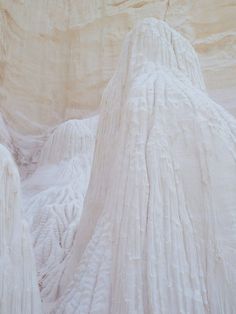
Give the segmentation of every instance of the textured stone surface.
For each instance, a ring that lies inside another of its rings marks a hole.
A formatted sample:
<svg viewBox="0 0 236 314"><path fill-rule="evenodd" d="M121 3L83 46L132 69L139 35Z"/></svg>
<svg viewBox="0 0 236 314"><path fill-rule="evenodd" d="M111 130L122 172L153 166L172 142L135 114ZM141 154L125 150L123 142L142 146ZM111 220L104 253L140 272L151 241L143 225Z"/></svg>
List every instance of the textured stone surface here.
<svg viewBox="0 0 236 314"><path fill-rule="evenodd" d="M64 270L66 257L70 252L83 208L83 203L89 180L94 148L97 122L97 116L90 119L76 120L70 120L57 126L47 139L41 150L38 166L33 174L23 182L23 186L26 214L31 230L41 295L44 306L55 300L57 293L57 287L59 279Z"/></svg>
<svg viewBox="0 0 236 314"><path fill-rule="evenodd" d="M104 86L111 77L115 67L123 39L128 31L142 18L151 16L166 20L173 27L190 40L199 54L208 90L213 97L233 113L236 114L235 95L234 89L236 85L236 63L235 59L236 49L236 0L169 0L89 0L80 0L76 1L64 0L16 0L2 0L0 6L0 104L2 112L12 126L25 133L41 133L45 125L55 125L66 118L87 116L90 111L98 110Z"/></svg>
<svg viewBox="0 0 236 314"><path fill-rule="evenodd" d="M19 173L10 153L3 145L0 145L0 231L1 229L0 238L0 314L42 314L41 300L37 283L36 272L31 240L27 223L22 218L22 209L20 179Z"/></svg>
<svg viewBox="0 0 236 314"><path fill-rule="evenodd" d="M201 74L196 54L187 40L163 22L151 18L142 20L126 38L115 73L104 91L91 176L83 211L70 256L58 289L61 296L51 314L79 314L83 313L110 314L176 314L230 314L235 312L236 300L233 292L236 288L236 272L234 266L236 262L236 120L220 106L209 98L202 83Z"/></svg>

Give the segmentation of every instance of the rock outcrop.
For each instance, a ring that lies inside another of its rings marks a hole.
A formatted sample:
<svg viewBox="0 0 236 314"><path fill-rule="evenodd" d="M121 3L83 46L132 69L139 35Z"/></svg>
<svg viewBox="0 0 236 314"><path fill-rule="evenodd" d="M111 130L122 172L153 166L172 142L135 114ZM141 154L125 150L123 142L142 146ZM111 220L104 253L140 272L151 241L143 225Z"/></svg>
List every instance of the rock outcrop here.
<svg viewBox="0 0 236 314"><path fill-rule="evenodd" d="M2 145L0 145L0 234L0 314L42 314L42 308L38 285L37 283L35 263L32 247L32 244L27 223L23 220L23 216L21 198L20 180L17 168L8 150Z"/></svg>
<svg viewBox="0 0 236 314"><path fill-rule="evenodd" d="M153 19L145 19L127 36L116 71L104 92L91 178L80 223L73 246L72 252L59 286L60 298L52 313L61 314L95 313L99 314L120 313L155 314L174 313L211 314L234 313L236 306L234 292L236 288L236 210L236 121L221 107L209 98L205 90L195 52L187 41L164 22Z"/></svg>
<svg viewBox="0 0 236 314"><path fill-rule="evenodd" d="M83 204L89 180L95 142L97 117L93 117L89 119L79 120L69 120L59 125L49 136L41 150L38 166L35 172L24 181L23 186L25 198L26 216L30 224L36 258L38 274L38 278L42 297L45 307L56 299L58 283L62 272L64 271L65 260L70 252L83 208Z"/></svg>

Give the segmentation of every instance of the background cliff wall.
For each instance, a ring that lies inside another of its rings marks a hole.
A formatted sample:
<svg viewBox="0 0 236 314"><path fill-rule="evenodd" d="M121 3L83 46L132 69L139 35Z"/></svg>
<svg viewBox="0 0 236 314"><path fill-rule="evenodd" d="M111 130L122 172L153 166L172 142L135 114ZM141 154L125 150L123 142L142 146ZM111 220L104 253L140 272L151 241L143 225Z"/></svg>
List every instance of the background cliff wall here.
<svg viewBox="0 0 236 314"><path fill-rule="evenodd" d="M0 0L0 108L10 125L22 133L38 134L44 131L46 126L52 126L66 119L87 116L98 110L103 89L113 73L125 34L142 18L151 16L163 19L189 39L198 53L209 93L215 100L236 116L236 14L236 0L103 0Z"/></svg>

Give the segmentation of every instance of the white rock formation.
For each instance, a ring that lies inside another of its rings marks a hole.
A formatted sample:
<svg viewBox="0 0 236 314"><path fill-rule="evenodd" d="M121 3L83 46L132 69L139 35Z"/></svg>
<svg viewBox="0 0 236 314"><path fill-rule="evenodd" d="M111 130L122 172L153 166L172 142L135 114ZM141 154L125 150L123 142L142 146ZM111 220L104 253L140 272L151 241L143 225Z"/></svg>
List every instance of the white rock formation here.
<svg viewBox="0 0 236 314"><path fill-rule="evenodd" d="M29 232L27 224L23 221L22 216L21 196L20 187L20 181L18 171L10 154L4 146L0 144L0 234L0 314L41 314L42 310L41 301L36 276L35 264Z"/></svg>
<svg viewBox="0 0 236 314"><path fill-rule="evenodd" d="M113 74L125 35L142 19L151 16L165 20L182 34L189 39L199 54L208 89L217 100L236 115L235 97L236 75L236 60L235 56L236 42L236 11L235 0L80 0L76 1L66 0L1 0L0 9L0 108L6 113L11 126L25 133L38 133L47 126L54 126L67 119L72 118L84 117L88 111L93 111L98 109L100 103L102 92Z"/></svg>
<svg viewBox="0 0 236 314"><path fill-rule="evenodd" d="M83 207L83 203L89 180L96 134L97 116L92 118L80 120L70 120L61 124L54 130L45 143L42 149L38 168L24 183L23 188L24 188L27 213L26 214L28 221L30 222L36 259L41 295L45 304L49 303L55 300L57 295L57 285L61 273L64 269L64 261L71 249L75 234Z"/></svg>
<svg viewBox="0 0 236 314"><path fill-rule="evenodd" d="M110 314L155 314L207 314L234 314L236 307L236 158L236 121L209 98L204 88L196 55L189 43L165 23L150 18L142 22L127 36L116 71L104 92L92 172L84 209L74 243L71 256L60 284L59 292L62 297L52 312L58 314Z"/></svg>

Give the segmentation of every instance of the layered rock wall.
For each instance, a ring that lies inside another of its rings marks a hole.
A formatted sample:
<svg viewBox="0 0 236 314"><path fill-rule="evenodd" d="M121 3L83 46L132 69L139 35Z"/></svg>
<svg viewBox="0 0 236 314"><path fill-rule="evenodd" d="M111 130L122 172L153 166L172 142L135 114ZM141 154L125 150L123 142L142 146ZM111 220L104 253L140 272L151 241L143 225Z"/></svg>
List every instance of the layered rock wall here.
<svg viewBox="0 0 236 314"><path fill-rule="evenodd" d="M0 23L0 107L10 124L23 133L40 133L44 130L44 126L53 126L65 119L85 117L91 112L98 111L102 92L107 82L111 77L115 68L123 39L127 33L141 19L152 16L166 21L191 41L199 55L208 90L214 99L223 105L234 114L236 114L235 95L234 89L236 84L236 63L235 59L236 49L236 4L235 0L130 0L81 0L77 1L65 0L1 0L0 9L1 14Z"/></svg>

